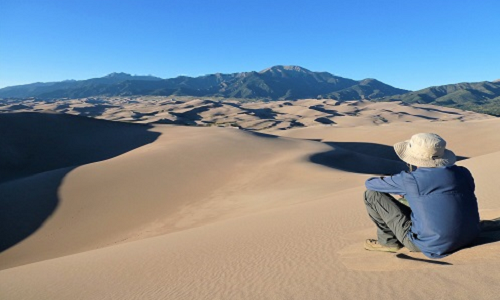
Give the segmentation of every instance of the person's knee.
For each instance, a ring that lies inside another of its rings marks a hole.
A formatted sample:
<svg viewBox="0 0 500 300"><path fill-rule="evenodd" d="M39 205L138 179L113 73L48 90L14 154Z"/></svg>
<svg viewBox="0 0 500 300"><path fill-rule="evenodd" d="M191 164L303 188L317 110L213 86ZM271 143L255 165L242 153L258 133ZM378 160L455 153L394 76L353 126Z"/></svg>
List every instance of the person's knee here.
<svg viewBox="0 0 500 300"><path fill-rule="evenodd" d="M367 202L372 202L377 196L378 192L371 190L367 189L369 190L365 190L364 195L364 201Z"/></svg>
<svg viewBox="0 0 500 300"><path fill-rule="evenodd" d="M364 201L368 203L372 203L376 201L377 201L383 197L384 193L376 191L370 190L369 189L365 191L364 196Z"/></svg>

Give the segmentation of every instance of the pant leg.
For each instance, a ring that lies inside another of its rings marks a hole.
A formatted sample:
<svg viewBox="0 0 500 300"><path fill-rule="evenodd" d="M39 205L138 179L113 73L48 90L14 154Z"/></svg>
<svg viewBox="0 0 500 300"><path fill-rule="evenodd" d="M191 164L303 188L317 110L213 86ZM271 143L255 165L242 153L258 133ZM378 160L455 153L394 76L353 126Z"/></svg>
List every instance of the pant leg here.
<svg viewBox="0 0 500 300"><path fill-rule="evenodd" d="M369 215L377 227L377 232L378 240L380 244L389 246L401 243L411 251L418 251L418 249L408 238L407 234L411 227L411 209L399 202L390 195L385 193L367 190L364 195L365 204Z"/></svg>

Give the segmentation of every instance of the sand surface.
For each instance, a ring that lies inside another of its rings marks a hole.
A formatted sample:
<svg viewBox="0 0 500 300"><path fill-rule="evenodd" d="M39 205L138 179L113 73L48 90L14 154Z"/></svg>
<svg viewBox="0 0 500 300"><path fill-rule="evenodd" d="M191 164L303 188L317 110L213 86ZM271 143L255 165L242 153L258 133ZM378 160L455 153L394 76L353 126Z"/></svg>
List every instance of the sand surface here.
<svg viewBox="0 0 500 300"><path fill-rule="evenodd" d="M368 217L361 199L365 180L374 174L391 174L405 167L393 153L392 145L418 132L435 132L443 136L460 159L458 163L470 169L475 177L481 217L488 220L500 217L500 191L496 174L500 166L500 119L461 111L428 106L413 107L390 104L356 102L339 105L326 102L340 114L334 126L313 123L300 127L270 126L257 132L227 128L115 122L62 114L22 112L0 114L0 129L4 133L0 142L0 233L2 237L0 260L0 299L497 299L500 292L500 231L486 232L475 245L440 260L431 260L420 254L403 249L397 254L367 252L362 247L364 239L375 237L375 229ZM271 107L285 114L313 118L317 117L310 107L319 100L301 100L295 106ZM252 103L244 109L264 110L275 104ZM358 115L346 116L344 112L357 106ZM226 107L218 107L221 116L227 114ZM417 119L400 112L421 116Z"/></svg>

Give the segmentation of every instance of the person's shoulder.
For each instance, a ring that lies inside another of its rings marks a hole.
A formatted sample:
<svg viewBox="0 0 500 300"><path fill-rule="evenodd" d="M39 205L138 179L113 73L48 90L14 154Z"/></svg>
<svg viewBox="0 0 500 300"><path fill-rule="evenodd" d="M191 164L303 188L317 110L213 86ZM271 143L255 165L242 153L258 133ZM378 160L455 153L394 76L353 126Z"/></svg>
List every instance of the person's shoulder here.
<svg viewBox="0 0 500 300"><path fill-rule="evenodd" d="M453 165L452 166L448 166L447 168L456 170L470 172L467 168L463 166Z"/></svg>
<svg viewBox="0 0 500 300"><path fill-rule="evenodd" d="M464 175L472 177L472 174L470 170L463 166L460 166L454 165L449 167L447 168L449 168L456 172L460 173Z"/></svg>
<svg viewBox="0 0 500 300"><path fill-rule="evenodd" d="M407 170L404 170L399 173L393 174L392 177L405 177L409 175L411 175L412 172L411 172Z"/></svg>
<svg viewBox="0 0 500 300"><path fill-rule="evenodd" d="M398 179L403 181L404 182L409 181L407 180L413 181L415 180L415 176L419 177L418 173L419 175L418 168L417 170L411 171L411 172L407 170L401 171L400 173L393 175L393 179L395 177L396 181Z"/></svg>

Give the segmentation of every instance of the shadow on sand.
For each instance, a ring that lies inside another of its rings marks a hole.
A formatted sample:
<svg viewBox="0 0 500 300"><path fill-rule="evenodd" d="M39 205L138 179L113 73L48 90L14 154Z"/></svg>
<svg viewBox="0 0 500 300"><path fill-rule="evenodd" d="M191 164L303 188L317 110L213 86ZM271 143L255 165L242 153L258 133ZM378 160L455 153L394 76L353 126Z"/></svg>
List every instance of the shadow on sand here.
<svg viewBox="0 0 500 300"><path fill-rule="evenodd" d="M315 154L310 157L311 162L333 168L345 171L358 173L369 174L386 175L395 174L407 169L406 164L399 159L391 146L372 143L352 142L325 142L333 149L329 151Z"/></svg>
<svg viewBox="0 0 500 300"><path fill-rule="evenodd" d="M497 219L489 220L482 220L481 223L481 232L479 236L470 247L473 247L500 241L500 218L495 218Z"/></svg>
<svg viewBox="0 0 500 300"><path fill-rule="evenodd" d="M148 131L152 126L107 121L69 115L34 113L14 113L10 114L0 114L0 130L2 137L0 141L0 252L4 251L31 235L53 214L59 204L58 190L65 176L72 170L79 166L112 158L155 141L161 133Z"/></svg>
<svg viewBox="0 0 500 300"><path fill-rule="evenodd" d="M399 159L392 146L374 143L358 142L323 142L333 149L330 151L315 154L310 157L310 161L314 163L320 164L325 166L350 172L366 174L383 175L389 175L396 174L408 169L405 163ZM457 156L457 160L462 160L468 157Z"/></svg>
<svg viewBox="0 0 500 300"><path fill-rule="evenodd" d="M448 262L436 261L437 260L424 259L412 257L402 253L396 254L397 255L395 256L401 259L416 261L422 262L439 265L454 265Z"/></svg>

